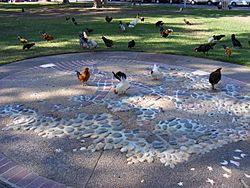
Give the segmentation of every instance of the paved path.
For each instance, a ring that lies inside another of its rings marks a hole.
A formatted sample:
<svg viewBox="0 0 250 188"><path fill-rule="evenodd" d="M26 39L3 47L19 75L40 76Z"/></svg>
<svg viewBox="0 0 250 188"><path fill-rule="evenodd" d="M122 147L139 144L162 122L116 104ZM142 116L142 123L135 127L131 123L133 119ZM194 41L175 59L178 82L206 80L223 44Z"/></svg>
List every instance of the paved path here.
<svg viewBox="0 0 250 188"><path fill-rule="evenodd" d="M0 180L21 187L61 187L65 186L80 187L181 187L183 181L183 187L245 187L250 185L249 113L250 103L249 98L250 74L250 68L232 64L197 58L163 54L153 54L133 52L98 52L90 53L68 54L36 58L14 63L0 67L0 129L0 152L2 152L0 160ZM121 70L126 72L131 82L131 88L125 96L116 96L112 91L117 82L109 72L113 71ZM207 80L208 72L222 66L223 77L221 83L217 87L217 92L211 92L210 86ZM76 78L74 70L80 70L85 66L90 67L92 76L87 87L83 88ZM148 75L150 68L155 63L159 64L163 74L162 81L152 81ZM27 180L28 173L31 178Z"/></svg>

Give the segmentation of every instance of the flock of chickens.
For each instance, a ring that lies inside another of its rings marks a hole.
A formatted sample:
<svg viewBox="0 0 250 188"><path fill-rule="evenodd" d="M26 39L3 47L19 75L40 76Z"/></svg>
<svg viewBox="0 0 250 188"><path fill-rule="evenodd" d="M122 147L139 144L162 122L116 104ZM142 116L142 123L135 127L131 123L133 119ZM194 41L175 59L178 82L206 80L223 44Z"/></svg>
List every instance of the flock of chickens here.
<svg viewBox="0 0 250 188"><path fill-rule="evenodd" d="M116 72L118 73L113 72L112 71L113 75L119 82L114 88L114 93L117 94L125 94L128 89L130 88L130 84L125 73L120 71ZM215 85L218 84L221 79L221 69L223 68L219 68L213 72L209 75L209 81L212 86L212 89L215 90ZM89 68L87 67L85 67L81 74L79 71L76 71L76 74L79 81L83 83L83 85L87 85L88 79L89 81L90 75ZM153 80L161 80L163 76L162 72L160 70L159 65L158 67L155 63L150 72L150 75Z"/></svg>
<svg viewBox="0 0 250 188"><path fill-rule="evenodd" d="M120 71L116 73L112 72L114 76L119 82L114 89L114 94L125 94L128 89L130 88L130 84L125 73ZM85 48L92 49L98 47L97 42L89 38L88 35L93 32L93 29L86 28L85 31L79 33L79 40L80 46ZM197 52L202 52L208 54L208 51L214 48L214 46L226 35L214 35L210 38L209 38L207 43L199 45L198 47L194 49ZM121 32L125 32L128 29L134 29L139 22L144 22L145 18L139 15L139 12L135 19L128 23L124 24L120 20L118 27ZM209 82L211 83L213 91L216 85L221 79L221 67L215 71L211 73L209 77ZM164 21L158 21L155 23L155 27L159 28L159 32L161 37L166 38L174 31L171 29L165 29L163 25L164 25ZM86 67L81 73L77 71L76 72L78 79L84 84L86 84L90 77L89 67ZM162 75L157 65L154 65L150 73L152 78L157 80L161 79ZM28 50L36 44L34 42L29 44L28 40L18 35L18 39L23 45L23 50ZM241 42L236 38L235 34L231 35L232 46L235 48L242 48ZM114 45L114 41L104 36L101 37L105 45L110 48ZM54 37L45 32L41 32L41 36L44 40L49 41L54 40ZM222 45L225 50L225 54L230 57L232 53L231 48L225 45ZM66 17L66 21L71 20L74 25L79 25L74 17ZM132 48L135 47L135 40L128 41L128 48ZM108 23L112 22L113 18L106 15L105 20ZM184 19L184 23L187 25L195 25L191 21Z"/></svg>

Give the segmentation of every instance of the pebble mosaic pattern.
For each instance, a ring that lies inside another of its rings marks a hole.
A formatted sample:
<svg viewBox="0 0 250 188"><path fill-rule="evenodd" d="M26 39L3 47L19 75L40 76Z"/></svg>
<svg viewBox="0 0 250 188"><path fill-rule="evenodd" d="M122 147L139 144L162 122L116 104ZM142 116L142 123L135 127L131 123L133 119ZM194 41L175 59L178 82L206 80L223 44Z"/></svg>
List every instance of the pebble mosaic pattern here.
<svg viewBox="0 0 250 188"><path fill-rule="evenodd" d="M120 149L120 151L126 153L128 163L151 162L158 160L165 165L174 168L176 164L186 161L193 155L203 154L231 142L247 139L250 134L250 90L242 83L223 77L222 83L217 86L217 91L211 91L211 87L208 82L208 74L197 74L192 70L174 66L160 65L163 76L161 81L152 84L146 81L150 79L148 73L153 63L142 62L138 61L128 61L116 59L109 60L101 59L54 63L52 69L58 71L72 71L79 67L88 66L92 68L92 74L90 82L99 87L93 96L71 96L64 99L75 103L76 107L86 104L90 105L94 104L106 109L109 112L101 113L98 112L94 113L80 112L76 114L74 118L65 117L61 118L44 115L33 109L29 108L23 104L13 104L0 106L0 117L9 117L14 121L2 130L20 130L33 131L40 136L48 138L69 136L74 139L90 139L89 145L84 145L80 150L83 148L92 152L100 150ZM112 93L112 86L118 82L112 78L112 73L97 69L101 65L118 65L126 62L128 65L139 64L144 66L144 70L143 74L137 75L132 73L128 75L133 92L128 91L126 95L117 96ZM127 127L119 116L119 113L131 113L135 116L134 123L138 128L131 128ZM173 104L174 117L169 115L166 109L157 103L158 99ZM58 104L53 107L60 112L64 112L71 111L69 107ZM28 70L19 74L19 76L27 74L32 71ZM148 127L148 124L152 124L153 128ZM32 69L40 69L43 67L36 67Z"/></svg>

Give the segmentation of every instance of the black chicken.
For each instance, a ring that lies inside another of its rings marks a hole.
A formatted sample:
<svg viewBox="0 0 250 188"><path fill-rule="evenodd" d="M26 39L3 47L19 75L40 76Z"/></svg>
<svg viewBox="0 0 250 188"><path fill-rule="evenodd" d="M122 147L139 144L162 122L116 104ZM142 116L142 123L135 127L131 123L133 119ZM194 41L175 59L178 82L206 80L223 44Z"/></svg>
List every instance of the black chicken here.
<svg viewBox="0 0 250 188"><path fill-rule="evenodd" d="M27 50L25 49L29 50L33 45L34 47L35 43L28 43L23 45L23 50Z"/></svg>
<svg viewBox="0 0 250 188"><path fill-rule="evenodd" d="M221 69L223 68L220 68L210 74L209 79L210 84L211 83L213 91L214 89L215 91L214 85L218 83L221 79Z"/></svg>
<svg viewBox="0 0 250 188"><path fill-rule="evenodd" d="M78 24L73 16L71 19L74 25L78 25Z"/></svg>
<svg viewBox="0 0 250 188"><path fill-rule="evenodd" d="M162 26L164 23L163 21L159 21L155 23L155 26L158 27Z"/></svg>
<svg viewBox="0 0 250 188"><path fill-rule="evenodd" d="M212 50L214 45L215 47L216 43L210 43L208 44L203 44L193 50L197 51L195 52L203 52L204 54L207 53L208 55L208 52L211 48Z"/></svg>
<svg viewBox="0 0 250 188"><path fill-rule="evenodd" d="M107 37L102 36L102 39L107 47L112 47L113 45L113 41L109 39L105 38Z"/></svg>
<svg viewBox="0 0 250 188"><path fill-rule="evenodd" d="M127 78L125 73L124 73L120 71L116 73L112 72L115 78L119 80L120 82L122 79L126 79Z"/></svg>
<svg viewBox="0 0 250 188"><path fill-rule="evenodd" d="M250 45L250 41L248 41L249 46Z"/></svg>
<svg viewBox="0 0 250 188"><path fill-rule="evenodd" d="M224 35L213 35L214 40L218 40L216 41L222 40L220 39L226 36Z"/></svg>
<svg viewBox="0 0 250 188"><path fill-rule="evenodd" d="M25 12L24 8L22 8L21 11L24 12Z"/></svg>
<svg viewBox="0 0 250 188"><path fill-rule="evenodd" d="M106 22L110 23L111 22L113 18L108 16L105 17Z"/></svg>
<svg viewBox="0 0 250 188"><path fill-rule="evenodd" d="M232 34L231 37L232 42L233 46L233 47L238 48L242 48L242 46L239 40L236 39L235 34Z"/></svg>
<svg viewBox="0 0 250 188"><path fill-rule="evenodd" d="M65 17L66 21L70 20L70 17L66 17L66 19Z"/></svg>
<svg viewBox="0 0 250 188"><path fill-rule="evenodd" d="M132 40L128 42L128 48L133 48L135 46L135 42L136 41Z"/></svg>

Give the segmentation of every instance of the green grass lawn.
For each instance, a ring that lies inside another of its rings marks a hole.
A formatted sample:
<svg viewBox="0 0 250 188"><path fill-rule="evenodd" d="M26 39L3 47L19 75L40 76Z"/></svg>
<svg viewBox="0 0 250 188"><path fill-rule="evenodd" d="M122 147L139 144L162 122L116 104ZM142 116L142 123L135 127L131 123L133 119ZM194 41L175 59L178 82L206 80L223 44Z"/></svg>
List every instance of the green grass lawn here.
<svg viewBox="0 0 250 188"><path fill-rule="evenodd" d="M165 53L180 54L219 60L250 66L250 46L247 41L250 40L250 11L238 11L199 9L187 9L181 13L177 13L177 8L172 7L142 6L131 7L129 6L110 6L99 10L91 9L89 4L80 4L76 3L68 5L59 5L54 3L38 4L8 4L0 3L0 21L1 25L0 34L0 64L9 63L15 61L33 57L54 54L89 51L79 47L79 42L78 33L88 27L94 29L94 33L89 36L89 38L96 40L100 48L94 50L99 51L105 50L110 51L124 50L133 51L140 51L158 53ZM225 34L226 36L221 42L217 44L214 50L210 51L209 55L205 55L195 52L193 49L200 44L206 43L208 38L215 34ZM128 30L124 33L119 32L118 27L119 19L125 23L133 20L139 11L145 18L145 23L140 23L132 30ZM243 49L232 49L232 57L229 58L225 56L222 44L232 46L230 37L233 32L242 43L244 47ZM167 38L161 38L159 34L159 29L153 24L159 20L165 21L165 28L170 28L175 31ZM28 51L23 51L22 46L17 39L18 34L36 43L35 47ZM107 48L104 44L101 38L102 35L114 40L114 48ZM50 42L44 41L41 37L41 31L45 31L54 36L55 40ZM80 25L74 26L71 21L66 21L65 17L72 14ZM127 47L127 42L133 39L136 41L136 48L129 50ZM107 15L113 16L114 20L110 23L106 23L103 18ZM185 25L183 20L185 18L196 24L191 26ZM21 7L25 7L25 13L21 13Z"/></svg>

